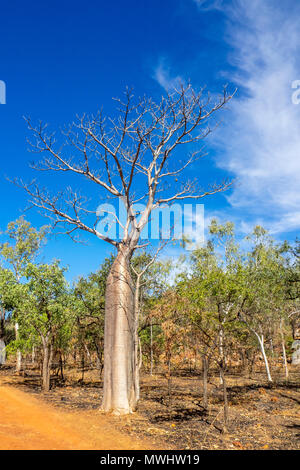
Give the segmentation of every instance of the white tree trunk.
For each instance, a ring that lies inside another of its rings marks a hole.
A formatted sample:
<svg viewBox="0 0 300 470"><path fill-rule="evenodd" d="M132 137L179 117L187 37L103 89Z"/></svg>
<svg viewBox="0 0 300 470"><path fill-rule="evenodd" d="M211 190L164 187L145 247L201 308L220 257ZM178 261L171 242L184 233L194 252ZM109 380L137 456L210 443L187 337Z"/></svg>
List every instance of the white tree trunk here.
<svg viewBox="0 0 300 470"><path fill-rule="evenodd" d="M107 280L106 290L105 315L104 356L104 384L103 393L102 410L116 414L126 414L130 413L136 409L135 370L135 332L134 309L134 296L129 264L130 257L127 253L120 250L113 264Z"/></svg>
<svg viewBox="0 0 300 470"><path fill-rule="evenodd" d="M17 348L16 363L16 372L20 372L22 367L22 355L20 350L18 349ZM19 339L19 324L17 323L15 323L15 337L18 342Z"/></svg>
<svg viewBox="0 0 300 470"><path fill-rule="evenodd" d="M270 371L268 360L265 352L264 343L264 339L263 335L260 336L256 333L255 333L258 339L261 350L265 364L268 380L269 382L273 382Z"/></svg>
<svg viewBox="0 0 300 470"><path fill-rule="evenodd" d="M264 361L268 379L269 382L273 382L270 371L267 355L266 356L264 345L264 338L263 334L259 335L248 323L243 317L240 313L240 318L242 322L246 324L246 325L253 334L257 337L260 347Z"/></svg>

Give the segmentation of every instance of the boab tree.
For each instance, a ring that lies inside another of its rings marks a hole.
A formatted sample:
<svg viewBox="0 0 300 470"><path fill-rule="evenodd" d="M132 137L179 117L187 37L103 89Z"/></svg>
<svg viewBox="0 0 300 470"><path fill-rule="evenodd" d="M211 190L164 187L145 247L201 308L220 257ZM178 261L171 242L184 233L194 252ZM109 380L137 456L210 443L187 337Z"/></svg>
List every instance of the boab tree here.
<svg viewBox="0 0 300 470"><path fill-rule="evenodd" d="M225 190L231 183L224 181L201 190L196 181L183 180L183 173L204 153L203 146L197 146L211 131L210 123L213 115L231 99L232 95L225 90L217 102L213 103L202 91L196 93L189 85L166 95L157 103L145 97L136 100L128 89L123 100L117 100L118 106L115 118L106 120L101 112L94 116L80 118L63 132L64 146L48 133L46 126L40 123L37 128L28 120L29 128L37 139L32 145L34 149L46 156L41 162L33 165L35 169L52 171L56 173L77 175L93 183L98 197L100 189L109 197L117 198L123 204L126 211L126 219L124 223L114 215L116 222L122 229L122 235L117 239L99 231L97 221L97 211L93 211L85 198L72 189L53 195L34 182L30 184L19 182L29 195L31 204L51 216L56 227L61 225L66 233L73 238L78 230L86 231L113 245L118 251L107 280L105 312L104 378L103 410L123 414L133 411L137 405L136 391L134 386L135 368L134 354L135 328L134 295L129 263L135 249L141 246L139 241L141 232L146 225L153 210L186 198L198 199ZM192 152L180 160L177 150L192 143Z"/></svg>

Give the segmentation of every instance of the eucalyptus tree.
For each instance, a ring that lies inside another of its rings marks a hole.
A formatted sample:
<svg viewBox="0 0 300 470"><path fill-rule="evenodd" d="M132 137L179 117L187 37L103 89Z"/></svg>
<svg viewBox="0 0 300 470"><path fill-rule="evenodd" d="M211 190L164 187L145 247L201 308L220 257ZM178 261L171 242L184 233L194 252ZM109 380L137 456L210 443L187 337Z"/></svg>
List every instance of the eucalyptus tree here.
<svg viewBox="0 0 300 470"><path fill-rule="evenodd" d="M182 294L187 300L187 306L192 326L192 330L196 332L199 339L203 365L203 401L205 409L208 405L207 388L208 367L211 359L215 360L220 372L220 381L223 387L224 403L224 430L226 430L228 419L228 405L226 379L225 375L227 351L226 336L232 334L237 318L240 296L241 254L235 239L234 223L228 222L221 224L214 218L208 228L208 239L205 245L196 249L191 253L190 260L192 264L191 272L186 278L181 280L180 285Z"/></svg>
<svg viewBox="0 0 300 470"><path fill-rule="evenodd" d="M141 246L140 236L154 210L187 198L196 200L226 190L232 184L226 181L209 186L203 181L193 181L183 174L205 153L201 143L211 132L211 123L216 112L226 105L232 97L225 89L219 100L213 102L203 91L195 92L190 85L165 95L158 104L146 97L134 99L130 90L126 91L124 100L117 100L118 108L115 116L105 120L102 112L90 117L82 116L62 136L63 141L47 131L45 124L34 126L29 119L28 125L34 136L33 150L44 156L44 160L34 165L37 170L48 171L66 176L63 191L46 191L36 182L29 184L16 182L28 192L31 204L49 216L56 227L60 226L73 240L79 230L95 235L115 247L118 252L107 279L105 313L104 388L102 410L121 414L129 413L136 408L137 398L134 383L135 372L134 349L135 328L134 291L130 269L130 260L135 250ZM121 231L118 239L99 229L98 218L101 214L91 206L88 189L84 195L69 187L70 176L79 177L78 184L82 188L82 179L94 186L93 197L96 193L98 206L100 194L118 200L125 209L125 219L121 220L114 212L110 211ZM184 153L179 153L180 147Z"/></svg>
<svg viewBox="0 0 300 470"><path fill-rule="evenodd" d="M285 286L285 261L282 252L282 247L275 245L274 241L269 235L267 230L260 226L255 226L253 231L247 238L251 245L244 271L243 292L243 301L239 313L239 319L246 325L249 330L257 339L265 365L267 376L269 382L273 382L268 358L265 347L266 337L270 342L274 335L274 324L279 324L282 318L282 313L286 307Z"/></svg>
<svg viewBox="0 0 300 470"><path fill-rule="evenodd" d="M143 307L148 303L151 297L160 295L167 286L165 279L169 273L171 267L169 261L163 262L157 260L159 254L166 244L164 243L159 245L156 251L153 255L149 252L136 253L131 262L132 276L135 288L134 299L135 322L134 329L134 344L135 378L134 376L136 398L138 402L140 395L140 371L142 364L142 349L140 337L140 332L146 328L150 328L150 372L152 376L153 364L152 337L153 331L153 323L151 318L147 317L146 308L144 311L143 325L141 324Z"/></svg>
<svg viewBox="0 0 300 470"><path fill-rule="evenodd" d="M38 230L31 226L30 222L26 221L22 215L16 220L9 223L6 230L3 234L8 240L0 244L0 252L5 261L10 265L14 273L17 282L20 282L26 267L37 255L40 248L46 236L48 228L45 226ZM17 359L16 370L20 372L22 364L22 359L21 350L17 349ZM19 324L16 318L15 331L16 340L18 341L19 337Z"/></svg>
<svg viewBox="0 0 300 470"><path fill-rule="evenodd" d="M7 341L7 327L8 321L11 325L12 313L15 307L16 301L18 294L18 284L15 276L13 272L9 269L0 266L0 323L0 339ZM15 345L17 342L15 340Z"/></svg>
<svg viewBox="0 0 300 470"><path fill-rule="evenodd" d="M226 363L226 351L225 330L229 328L231 323L236 320L237 314L237 306L240 298L239 283L239 278L241 270L241 253L235 239L234 224L230 222L223 224L218 224L217 220L213 219L208 229L209 234L209 238L205 246L192 252L191 258L193 265L193 282L198 289L198 293L204 301L209 311L214 315L216 324L218 325L218 344L219 356L223 370Z"/></svg>
<svg viewBox="0 0 300 470"><path fill-rule="evenodd" d="M22 291L17 303L17 309L19 313L20 323L23 331L30 335L33 331L39 337L42 347L43 354L42 371L42 389L47 392L50 388L50 374L55 342L58 341L60 335L66 335L70 337L72 330L71 326L74 320L72 300L64 275L65 269L60 267L57 261L50 264L43 264L37 265L30 263L25 268L24 275L27 281L21 286Z"/></svg>

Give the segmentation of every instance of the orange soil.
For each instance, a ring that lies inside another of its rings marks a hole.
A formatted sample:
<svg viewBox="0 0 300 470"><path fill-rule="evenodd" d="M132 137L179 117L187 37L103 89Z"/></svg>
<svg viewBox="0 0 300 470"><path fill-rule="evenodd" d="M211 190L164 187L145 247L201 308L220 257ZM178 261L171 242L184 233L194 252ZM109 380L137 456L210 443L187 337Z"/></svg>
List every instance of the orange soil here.
<svg viewBox="0 0 300 470"><path fill-rule="evenodd" d="M66 412L45 403L41 400L14 388L6 385L0 380L0 450L7 450L52 450L75 449L106 450L147 449L152 448L147 443L120 433L110 421L110 417L96 410L92 411L82 411Z"/></svg>

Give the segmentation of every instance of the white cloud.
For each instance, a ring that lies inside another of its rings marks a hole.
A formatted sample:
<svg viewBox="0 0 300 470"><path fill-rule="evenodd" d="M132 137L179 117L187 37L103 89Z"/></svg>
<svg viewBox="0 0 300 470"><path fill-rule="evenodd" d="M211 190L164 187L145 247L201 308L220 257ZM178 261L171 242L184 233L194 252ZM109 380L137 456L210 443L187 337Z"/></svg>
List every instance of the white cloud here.
<svg viewBox="0 0 300 470"><path fill-rule="evenodd" d="M185 81L183 77L179 76L175 76L175 77L172 76L170 71L170 67L167 65L166 60L161 58L157 66L154 70L154 72L152 78L154 78L167 92L171 90L173 90L177 88L179 89L181 85L185 85Z"/></svg>
<svg viewBox="0 0 300 470"><path fill-rule="evenodd" d="M286 0L284 5L276 0L210 0L194 0L200 11L217 10L222 11L228 25L225 40L230 47L229 61L231 66L231 76L224 72L226 80L238 86L238 92L232 101L225 117L225 122L213 136L218 152L217 165L231 172L238 179L235 188L227 198L231 208L225 209L229 219L236 221L243 233L259 223L269 229L272 234L279 234L300 229L300 105L293 104L292 95L295 91L292 87L293 82L300 79L300 61L296 62L300 54L300 34L298 24L300 5L293 0ZM167 91L185 82L182 77L172 75L165 59L161 59L154 72L153 78Z"/></svg>
<svg viewBox="0 0 300 470"><path fill-rule="evenodd" d="M244 215L267 218L272 232L295 230L300 228L300 106L292 103L292 82L300 77L300 66L296 62L300 49L300 37L298 23L300 8L293 2L293 12L288 7L288 3L280 7L280 3L273 0L254 0L250 2L243 0L236 0L225 9L229 22L228 32L226 39L232 49L230 60L237 70L231 78L244 93L233 100L230 111L227 115L227 125L222 128L217 139L221 148L219 165L237 176L239 182L228 200L235 210L244 211Z"/></svg>

